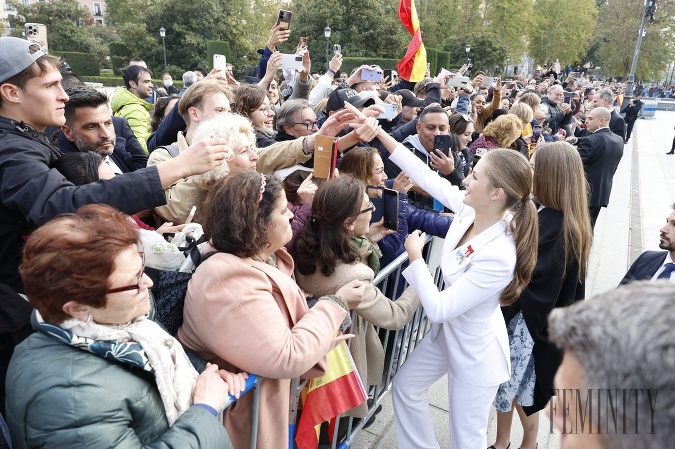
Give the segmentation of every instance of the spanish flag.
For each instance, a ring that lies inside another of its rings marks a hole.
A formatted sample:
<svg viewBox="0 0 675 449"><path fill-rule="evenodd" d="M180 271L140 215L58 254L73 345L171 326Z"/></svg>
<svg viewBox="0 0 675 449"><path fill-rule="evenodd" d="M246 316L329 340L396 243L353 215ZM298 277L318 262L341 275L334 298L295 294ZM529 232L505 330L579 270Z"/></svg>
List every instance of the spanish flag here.
<svg viewBox="0 0 675 449"><path fill-rule="evenodd" d="M310 379L302 393L303 407L295 440L299 449L314 449L318 446L320 427L323 422L331 420L354 407L358 406L366 400L367 396L365 389L361 381L346 343L343 341L327 354L328 369L323 376Z"/></svg>
<svg viewBox="0 0 675 449"><path fill-rule="evenodd" d="M425 48L422 40L421 31L415 5L413 0L401 0L399 6L398 15L403 25L409 32L413 36L406 53L402 60L397 64L399 74L402 78L411 82L416 82L421 81L424 77L426 70L427 57Z"/></svg>

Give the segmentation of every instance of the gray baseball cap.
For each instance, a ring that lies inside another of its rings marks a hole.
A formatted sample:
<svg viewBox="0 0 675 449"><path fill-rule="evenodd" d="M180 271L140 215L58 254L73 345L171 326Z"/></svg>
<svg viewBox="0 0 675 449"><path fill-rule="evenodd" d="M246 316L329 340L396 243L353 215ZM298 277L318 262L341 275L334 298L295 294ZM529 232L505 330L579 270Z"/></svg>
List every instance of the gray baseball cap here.
<svg viewBox="0 0 675 449"><path fill-rule="evenodd" d="M14 37L0 37L0 83L4 82L26 69L42 56L47 54L46 50L41 49L31 54L29 47L34 44L27 40Z"/></svg>

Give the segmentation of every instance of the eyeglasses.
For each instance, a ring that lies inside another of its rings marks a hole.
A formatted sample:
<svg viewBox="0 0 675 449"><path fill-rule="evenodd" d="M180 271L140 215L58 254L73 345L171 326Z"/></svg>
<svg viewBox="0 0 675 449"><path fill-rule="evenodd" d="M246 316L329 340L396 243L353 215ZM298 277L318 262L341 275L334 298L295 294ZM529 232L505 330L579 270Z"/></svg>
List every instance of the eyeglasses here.
<svg viewBox="0 0 675 449"><path fill-rule="evenodd" d="M365 213L371 212L375 210L375 207L373 203L369 201L367 208L364 209L359 212L359 215Z"/></svg>
<svg viewBox="0 0 675 449"><path fill-rule="evenodd" d="M140 292L141 287L144 274L145 262L145 256L143 251L139 251L139 255L141 256L142 264L141 270L138 278L136 284L128 285L121 287L113 288L106 291L107 294L128 291L133 290L137 290Z"/></svg>
<svg viewBox="0 0 675 449"><path fill-rule="evenodd" d="M292 122L292 125L302 125L306 127L307 131L310 131L314 129L315 127L318 128L318 121L313 121L311 122Z"/></svg>

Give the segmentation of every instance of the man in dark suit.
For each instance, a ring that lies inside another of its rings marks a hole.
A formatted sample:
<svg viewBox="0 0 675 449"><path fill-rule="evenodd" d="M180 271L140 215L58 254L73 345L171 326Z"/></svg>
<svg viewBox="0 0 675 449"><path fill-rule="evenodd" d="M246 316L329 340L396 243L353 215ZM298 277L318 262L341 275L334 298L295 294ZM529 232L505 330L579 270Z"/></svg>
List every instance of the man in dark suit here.
<svg viewBox="0 0 675 449"><path fill-rule="evenodd" d="M673 210L666 220L666 224L659 230L660 234L659 248L666 251L647 251L640 255L633 263L619 285L624 285L634 281L643 280L670 279L675 268L675 205L674 203Z"/></svg>
<svg viewBox="0 0 675 449"><path fill-rule="evenodd" d="M643 105L640 94L636 94L634 99L629 102L629 104L620 112L625 112L626 131L626 135L625 142L629 140L635 123L638 117L640 111Z"/></svg>
<svg viewBox="0 0 675 449"><path fill-rule="evenodd" d="M590 134L584 137L568 137L568 142L577 144L577 148L583 162L587 180L590 186L591 194L589 205L592 227L594 227L601 208L608 205L614 174L623 154L624 139L611 132L608 126L612 115L609 110L603 107L595 107L589 114L586 120L587 129Z"/></svg>
<svg viewBox="0 0 675 449"><path fill-rule="evenodd" d="M121 117L112 117L110 111L105 94L85 86L74 86L66 89L69 99L65 106L65 112L66 124L61 127L61 131L58 137L58 147L63 152L81 152L92 151L100 154L115 173L119 174L132 172L147 166L147 156L125 119Z"/></svg>
<svg viewBox="0 0 675 449"><path fill-rule="evenodd" d="M593 96L593 104L594 108L603 107L611 111L611 118L609 122L609 130L620 137L625 143L626 139L626 122L616 109L613 106L615 95L610 88L603 88Z"/></svg>

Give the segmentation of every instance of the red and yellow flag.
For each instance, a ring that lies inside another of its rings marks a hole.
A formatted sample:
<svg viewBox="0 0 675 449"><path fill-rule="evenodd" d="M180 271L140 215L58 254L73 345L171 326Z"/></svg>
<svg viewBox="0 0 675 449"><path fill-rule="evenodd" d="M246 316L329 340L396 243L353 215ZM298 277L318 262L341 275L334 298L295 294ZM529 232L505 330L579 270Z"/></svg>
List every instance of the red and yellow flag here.
<svg viewBox="0 0 675 449"><path fill-rule="evenodd" d="M350 352L344 341L327 354L328 369L323 376L310 379L305 389L302 393L303 407L295 439L299 449L315 449L318 444L321 423L332 419L364 402L367 397L366 392L354 365Z"/></svg>
<svg viewBox="0 0 675 449"><path fill-rule="evenodd" d="M398 15L403 25L413 37L403 58L398 64L397 68L400 76L404 79L413 82L421 81L425 77L427 59L426 52L422 39L420 26L414 0L401 0L399 6Z"/></svg>

